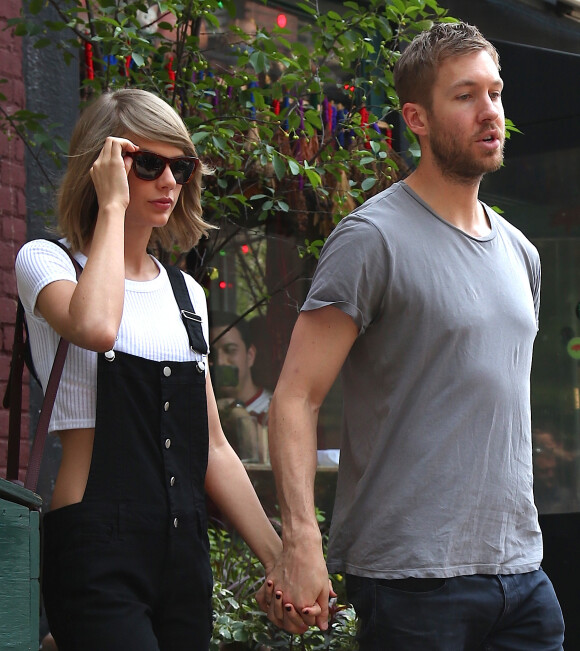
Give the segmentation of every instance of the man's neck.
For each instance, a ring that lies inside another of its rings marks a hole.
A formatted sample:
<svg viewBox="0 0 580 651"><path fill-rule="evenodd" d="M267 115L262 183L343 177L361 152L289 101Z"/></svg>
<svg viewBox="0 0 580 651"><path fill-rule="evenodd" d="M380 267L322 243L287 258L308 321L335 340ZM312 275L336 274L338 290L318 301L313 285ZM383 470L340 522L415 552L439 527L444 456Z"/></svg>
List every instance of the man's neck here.
<svg viewBox="0 0 580 651"><path fill-rule="evenodd" d="M252 380L251 382L245 383L244 386L239 388L238 395L238 399L245 404L249 403L250 401L254 399L256 395L261 391L260 387L256 385Z"/></svg>
<svg viewBox="0 0 580 651"><path fill-rule="evenodd" d="M471 236L481 237L486 235L492 230L488 218L478 198L479 187L481 179L475 179L471 182L462 182L447 177L434 165L421 165L405 180L406 184L429 205L434 212L449 223Z"/></svg>

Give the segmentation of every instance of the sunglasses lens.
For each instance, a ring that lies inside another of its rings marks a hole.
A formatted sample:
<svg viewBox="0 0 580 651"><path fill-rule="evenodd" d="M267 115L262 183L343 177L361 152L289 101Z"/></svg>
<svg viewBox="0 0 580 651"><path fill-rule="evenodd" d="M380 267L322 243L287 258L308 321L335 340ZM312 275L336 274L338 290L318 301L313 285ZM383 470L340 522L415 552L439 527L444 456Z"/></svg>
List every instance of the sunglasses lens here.
<svg viewBox="0 0 580 651"><path fill-rule="evenodd" d="M178 184L184 184L189 181L196 167L197 159L184 159L173 160L170 164L170 169L174 176L175 180Z"/></svg>
<svg viewBox="0 0 580 651"><path fill-rule="evenodd" d="M134 163L134 170L137 177L143 180L153 180L159 177L163 173L166 164L164 160L155 154L143 152L140 152L133 155Z"/></svg>
<svg viewBox="0 0 580 651"><path fill-rule="evenodd" d="M167 164L168 164L177 184L186 184L191 178L197 166L198 159L193 157L188 157L168 159L151 152L141 152L131 153L133 160L133 169L136 176L142 180L154 180L160 177L163 173Z"/></svg>

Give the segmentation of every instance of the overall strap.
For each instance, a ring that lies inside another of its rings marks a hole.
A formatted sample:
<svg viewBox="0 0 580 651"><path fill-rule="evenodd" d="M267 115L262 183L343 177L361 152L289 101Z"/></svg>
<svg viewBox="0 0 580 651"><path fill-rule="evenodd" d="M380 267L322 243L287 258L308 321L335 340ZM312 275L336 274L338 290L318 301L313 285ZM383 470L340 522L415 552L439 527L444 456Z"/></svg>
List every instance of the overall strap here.
<svg viewBox="0 0 580 651"><path fill-rule="evenodd" d="M183 322L187 332L191 349L196 352L205 355L209 352L203 333L201 325L201 318L194 311L190 296L183 273L176 266L165 265L176 301L179 307Z"/></svg>

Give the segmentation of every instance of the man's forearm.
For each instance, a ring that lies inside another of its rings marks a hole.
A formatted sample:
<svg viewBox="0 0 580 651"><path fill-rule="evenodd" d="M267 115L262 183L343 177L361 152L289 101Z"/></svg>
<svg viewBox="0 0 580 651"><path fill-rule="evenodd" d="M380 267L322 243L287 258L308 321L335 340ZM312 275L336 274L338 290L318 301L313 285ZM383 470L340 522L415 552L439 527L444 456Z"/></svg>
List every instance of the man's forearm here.
<svg viewBox="0 0 580 651"><path fill-rule="evenodd" d="M282 535L285 543L290 544L293 539L307 537L321 538L315 514L314 497L314 486L317 461L316 421L317 414L304 400L284 397L283 391L274 395L269 414L269 439L271 463L275 479L283 526Z"/></svg>

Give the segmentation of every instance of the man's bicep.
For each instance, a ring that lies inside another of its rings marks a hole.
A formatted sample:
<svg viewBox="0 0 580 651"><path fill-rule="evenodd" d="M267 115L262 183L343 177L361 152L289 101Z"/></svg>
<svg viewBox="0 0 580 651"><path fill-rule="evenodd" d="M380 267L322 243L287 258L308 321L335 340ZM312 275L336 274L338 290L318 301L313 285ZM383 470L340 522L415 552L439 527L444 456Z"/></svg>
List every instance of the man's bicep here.
<svg viewBox="0 0 580 651"><path fill-rule="evenodd" d="M295 326L279 383L288 391L295 395L301 394L311 402L319 406L337 377L348 354L358 334L357 326L351 317L336 307L326 306L315 310L301 312Z"/></svg>

